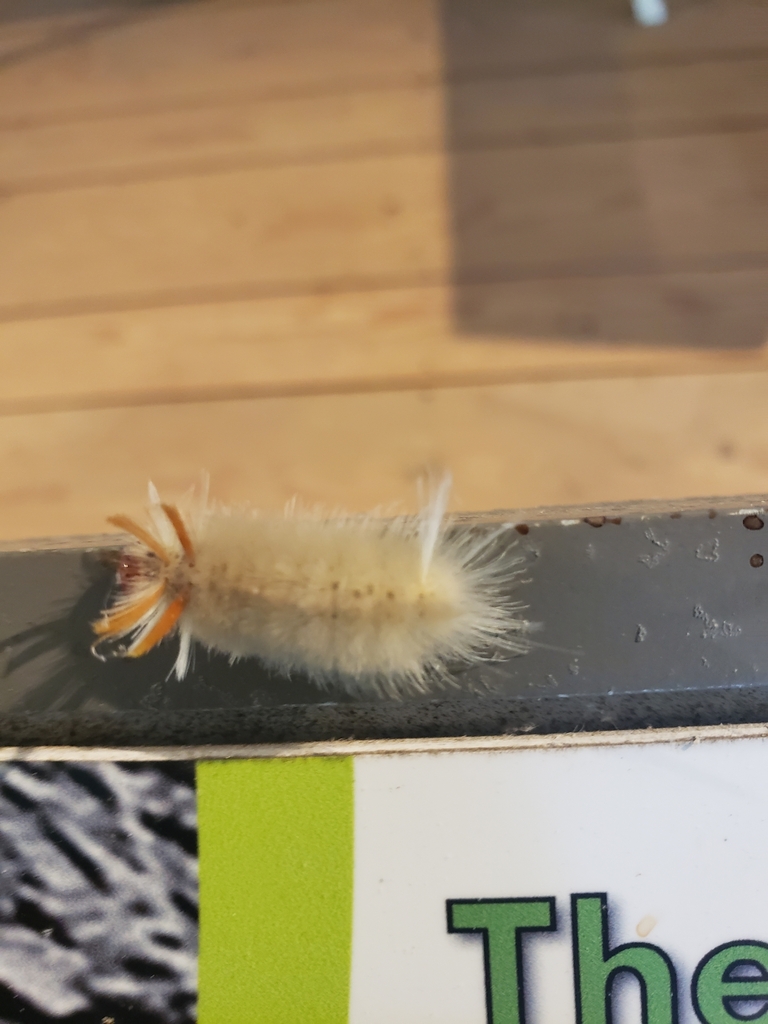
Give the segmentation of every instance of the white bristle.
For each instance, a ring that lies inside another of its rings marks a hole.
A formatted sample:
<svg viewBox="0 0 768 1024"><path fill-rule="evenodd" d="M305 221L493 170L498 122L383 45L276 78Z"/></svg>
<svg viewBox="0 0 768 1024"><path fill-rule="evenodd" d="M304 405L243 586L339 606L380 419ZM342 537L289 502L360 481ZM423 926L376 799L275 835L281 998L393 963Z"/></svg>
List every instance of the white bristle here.
<svg viewBox="0 0 768 1024"><path fill-rule="evenodd" d="M521 606L508 597L521 561L500 533L447 522L445 516L450 481L446 478L435 488L421 515L391 519L299 512L291 504L283 515L207 506L185 516L181 529L166 532L177 509L161 504L154 488L149 492L154 533L160 548L153 555L140 539L128 549L131 571L122 582L127 592L94 628L104 639L131 636L132 644L117 651L131 657L141 654L175 627L182 638L174 672L182 679L188 671L193 639L234 659L254 656L279 673L303 672L319 685L338 684L351 694L396 696L427 692L432 682L448 680L452 664L526 652L528 623L520 616ZM162 586L156 606L146 611L148 587ZM117 516L114 521L131 529L132 521ZM136 621L128 621L126 609L136 608Z"/></svg>

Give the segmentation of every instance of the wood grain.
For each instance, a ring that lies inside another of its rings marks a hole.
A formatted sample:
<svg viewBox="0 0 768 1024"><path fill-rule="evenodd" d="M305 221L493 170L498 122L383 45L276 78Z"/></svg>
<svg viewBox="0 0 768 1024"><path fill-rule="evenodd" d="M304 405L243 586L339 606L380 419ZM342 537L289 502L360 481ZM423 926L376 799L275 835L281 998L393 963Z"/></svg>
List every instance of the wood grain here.
<svg viewBox="0 0 768 1024"><path fill-rule="evenodd" d="M534 282L473 288L460 293L486 331L460 335L454 328L455 291L443 286L331 293L143 309L0 323L0 416L103 407L196 401L380 391L597 377L768 369L768 348L763 341L768 314L768 272L753 273ZM762 341L752 349L718 347L717 338L741 338L752 335ZM513 315L528 328L528 336L503 333ZM631 324L637 340L618 344L626 324ZM586 340L602 334L604 342Z"/></svg>
<svg viewBox="0 0 768 1024"><path fill-rule="evenodd" d="M755 411L768 404L768 373L734 375L563 382L478 388L432 389L420 392L268 399L90 411L0 418L0 520L3 538L101 531L107 514L140 514L149 477L168 495L178 494L194 482L201 468L211 471L213 494L226 501L250 501L265 508L278 508L295 493L308 501L360 510L397 501L414 508L416 478L426 469L451 468L455 478L454 508L530 507L536 505L768 491L768 425Z"/></svg>
<svg viewBox="0 0 768 1024"><path fill-rule="evenodd" d="M659 66L459 81L450 86L447 107L442 83L346 91L328 94L269 99L200 100L198 105L160 109L0 130L0 186L7 192L60 188L224 169L229 166L326 160L365 154L443 149L446 144L443 120L448 117L448 146L457 148L632 139L642 136L685 134L764 127L768 121L768 57L703 60L681 66Z"/></svg>
<svg viewBox="0 0 768 1024"><path fill-rule="evenodd" d="M545 71L554 75L578 69L611 69L664 64L682 64L711 55L748 56L765 47L768 36L768 11L764 4L743 0L716 0L712 3L676 2L668 24L648 32L633 24L623 0L580 0L579 4L558 0L523 0L513 4L500 0L444 0L441 10L444 60L447 74L454 80L480 74L510 77Z"/></svg>
<svg viewBox="0 0 768 1024"><path fill-rule="evenodd" d="M11 319L62 303L85 310L104 299L117 308L127 300L151 304L168 296L191 296L196 290L234 287L258 292L305 291L320 287L343 287L343 282L403 281L414 275L445 275L448 263L442 159L441 155L348 161L311 166L297 165L11 197L0 208L0 262L5 267L0 283L0 314Z"/></svg>
<svg viewBox="0 0 768 1024"><path fill-rule="evenodd" d="M452 244L446 222L446 162L442 154L363 158L307 165L295 164L134 183L11 196L0 208L0 314L5 320L46 314L63 302L71 312L182 300L196 290L210 289L215 298L226 298L225 287L265 294L400 284L446 279L452 246L459 281L507 280L655 271L737 270L763 266L768 214L759 173L768 158L768 129L725 138L710 136L459 153L451 162Z"/></svg>
<svg viewBox="0 0 768 1024"><path fill-rule="evenodd" d="M206 104L188 109L173 109L0 131L0 183L8 192L39 191L144 178L173 177L194 171L201 173L263 163L294 163L326 161L379 153L443 149L442 90L434 85L348 92L319 96Z"/></svg>
<svg viewBox="0 0 768 1024"><path fill-rule="evenodd" d="M682 138L643 139L630 143L577 143L569 146L482 150L457 154L451 162L456 260L459 274L474 277L484 274L533 277L551 273L605 272L609 270L703 269L717 260L727 269L730 260L762 259L768 213L755 172L768 158L768 131L762 130L728 137L712 134Z"/></svg>
<svg viewBox="0 0 768 1024"><path fill-rule="evenodd" d="M7 125L75 118L208 102L213 98L309 93L319 90L349 90L383 83L399 83L439 72L440 32L434 4L428 0L332 0L271 4L229 3L223 2L125 8L115 23L82 28L81 37L69 36L66 45L39 49L21 61L8 63L0 81L0 118Z"/></svg>
<svg viewBox="0 0 768 1024"><path fill-rule="evenodd" d="M679 1L668 25L652 33L633 26L625 0L290 0L243 3L219 1L163 5L93 4L38 18L0 17L0 538L97 531L111 512L139 513L148 476L173 495L208 467L218 496L277 508L292 495L357 509L414 497L415 477L428 466L454 469L456 507L571 503L768 489L768 434L762 427L768 390L768 178L768 6L744 0Z"/></svg>

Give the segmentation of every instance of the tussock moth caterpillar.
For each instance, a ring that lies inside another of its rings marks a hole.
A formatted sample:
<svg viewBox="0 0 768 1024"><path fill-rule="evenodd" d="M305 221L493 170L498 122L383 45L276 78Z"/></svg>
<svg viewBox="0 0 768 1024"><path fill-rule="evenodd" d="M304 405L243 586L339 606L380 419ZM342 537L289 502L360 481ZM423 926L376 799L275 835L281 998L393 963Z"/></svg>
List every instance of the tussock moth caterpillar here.
<svg viewBox="0 0 768 1024"><path fill-rule="evenodd" d="M523 606L508 596L522 559L500 535L508 526L487 531L455 523L445 517L450 481L447 477L435 488L419 515L386 519L375 516L336 515L299 511L291 504L282 516L208 504L205 494L183 515L177 506L163 503L150 483L150 530L121 515L109 520L134 538L120 555L118 597L93 625L97 638L92 649L97 656L140 657L175 630L181 638L174 673L181 680L188 671L193 640L236 660L254 656L279 673L304 672L319 686L335 683L356 695L397 696L427 692L431 682L450 680L450 664L525 653L530 625L520 615Z"/></svg>

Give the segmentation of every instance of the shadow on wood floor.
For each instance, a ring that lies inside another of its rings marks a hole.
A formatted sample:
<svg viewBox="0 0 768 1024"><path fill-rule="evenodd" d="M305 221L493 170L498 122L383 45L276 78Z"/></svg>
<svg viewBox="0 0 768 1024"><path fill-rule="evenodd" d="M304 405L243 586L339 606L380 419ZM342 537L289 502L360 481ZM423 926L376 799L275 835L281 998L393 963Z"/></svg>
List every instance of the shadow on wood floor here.
<svg viewBox="0 0 768 1024"><path fill-rule="evenodd" d="M668 25L650 30L634 25L627 0L589 0L577 4L560 2L442 0L456 322L461 332L590 341L603 340L723 348L750 348L764 343L768 316L768 6L728 2L673 4Z"/></svg>

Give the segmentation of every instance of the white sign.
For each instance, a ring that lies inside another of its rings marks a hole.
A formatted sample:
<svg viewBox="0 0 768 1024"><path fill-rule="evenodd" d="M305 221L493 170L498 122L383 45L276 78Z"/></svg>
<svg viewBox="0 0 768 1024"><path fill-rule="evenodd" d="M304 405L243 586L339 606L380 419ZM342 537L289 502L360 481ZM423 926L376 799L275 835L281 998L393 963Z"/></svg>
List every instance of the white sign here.
<svg viewBox="0 0 768 1024"><path fill-rule="evenodd" d="M598 736L592 746L377 754L354 758L354 894L350 1024L695 1024L721 1024L761 1018L768 1010L768 741L762 737L602 746Z"/></svg>

